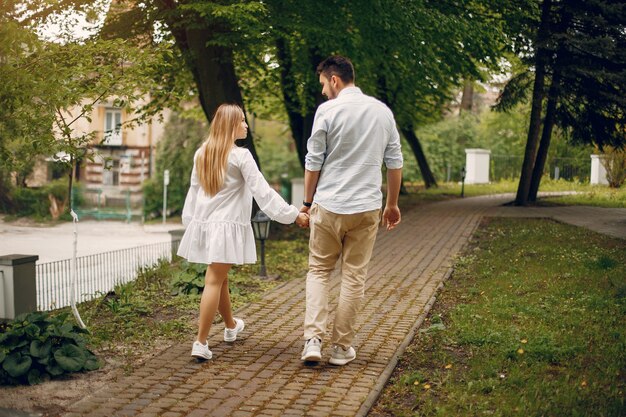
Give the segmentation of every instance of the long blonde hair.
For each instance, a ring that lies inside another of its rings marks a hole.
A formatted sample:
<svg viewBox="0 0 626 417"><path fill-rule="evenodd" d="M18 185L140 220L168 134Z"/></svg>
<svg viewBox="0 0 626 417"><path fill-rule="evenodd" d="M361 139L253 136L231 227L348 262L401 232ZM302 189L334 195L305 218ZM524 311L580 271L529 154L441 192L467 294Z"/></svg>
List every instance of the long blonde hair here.
<svg viewBox="0 0 626 417"><path fill-rule="evenodd" d="M226 172L229 153L234 145L235 136L244 116L243 110L238 105L232 104L222 104L218 108L210 125L209 136L203 144L199 155L196 161L196 170L199 178L199 182L206 194L213 196L218 193L224 183Z"/></svg>

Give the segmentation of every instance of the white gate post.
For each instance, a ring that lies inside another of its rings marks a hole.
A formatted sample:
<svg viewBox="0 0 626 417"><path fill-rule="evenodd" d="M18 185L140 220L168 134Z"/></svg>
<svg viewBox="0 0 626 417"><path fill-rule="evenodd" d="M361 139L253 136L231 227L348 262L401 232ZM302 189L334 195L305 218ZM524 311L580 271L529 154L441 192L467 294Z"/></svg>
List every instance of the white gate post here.
<svg viewBox="0 0 626 417"><path fill-rule="evenodd" d="M591 155L591 167L590 184L599 184L608 185L607 174L606 169L603 163L606 157L605 155Z"/></svg>
<svg viewBox="0 0 626 417"><path fill-rule="evenodd" d="M468 184L484 184L489 183L490 159L490 155L491 151L486 149L465 149L466 155L466 175L465 182Z"/></svg>

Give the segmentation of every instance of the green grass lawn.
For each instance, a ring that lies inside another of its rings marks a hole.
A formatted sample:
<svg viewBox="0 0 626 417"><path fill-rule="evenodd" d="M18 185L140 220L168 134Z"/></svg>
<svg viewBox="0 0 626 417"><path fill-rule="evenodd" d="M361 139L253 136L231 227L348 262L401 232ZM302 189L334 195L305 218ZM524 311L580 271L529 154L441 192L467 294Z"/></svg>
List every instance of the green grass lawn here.
<svg viewBox="0 0 626 417"><path fill-rule="evenodd" d="M584 184L562 180L543 179L540 188L540 192L573 192L577 194L557 197L540 197L539 204L580 205L586 205L604 207L617 207L626 208L626 185L616 190L607 186ZM518 180L501 180L501 181L488 184L466 184L463 189L465 197L505 193L516 193L518 185ZM426 189L419 183L414 185L408 184L409 191L421 194L430 199L460 198L462 185L460 183L442 183L436 188Z"/></svg>
<svg viewBox="0 0 626 417"><path fill-rule="evenodd" d="M370 416L626 416L626 242L548 220L526 219L492 219L485 221L475 236L472 247L457 261L454 273L442 291L422 328L403 356Z"/></svg>

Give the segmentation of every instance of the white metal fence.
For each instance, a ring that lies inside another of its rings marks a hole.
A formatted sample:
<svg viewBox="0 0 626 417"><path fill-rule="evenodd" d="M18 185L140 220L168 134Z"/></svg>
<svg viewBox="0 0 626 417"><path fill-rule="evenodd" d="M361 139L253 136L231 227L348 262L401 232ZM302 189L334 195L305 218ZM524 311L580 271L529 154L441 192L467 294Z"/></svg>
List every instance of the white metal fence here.
<svg viewBox="0 0 626 417"><path fill-rule="evenodd" d="M118 283L126 283L135 279L139 269L154 266L161 260L171 260L178 247L179 241L169 241L92 255L77 257L76 269L77 277L77 294L76 303L90 300L113 289ZM52 310L69 306L71 297L71 259L57 261L36 265L37 306L38 310Z"/></svg>
<svg viewBox="0 0 626 417"><path fill-rule="evenodd" d="M547 159L544 169L544 173L549 175L550 178L555 179L577 180L583 182L588 181L590 174L590 170L589 161L585 159L562 157L555 157ZM524 157L521 155L503 155L493 154L490 158L490 180L495 181L503 179L517 179L520 175Z"/></svg>

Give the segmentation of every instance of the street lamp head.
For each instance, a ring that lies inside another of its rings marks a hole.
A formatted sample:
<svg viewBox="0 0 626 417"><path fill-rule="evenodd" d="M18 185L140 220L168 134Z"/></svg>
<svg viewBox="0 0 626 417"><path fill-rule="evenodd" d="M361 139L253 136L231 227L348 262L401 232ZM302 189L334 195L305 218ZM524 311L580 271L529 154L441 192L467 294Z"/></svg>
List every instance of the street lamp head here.
<svg viewBox="0 0 626 417"><path fill-rule="evenodd" d="M268 238L271 219L262 211L260 209L256 214L252 220L253 231L256 239L263 241Z"/></svg>

